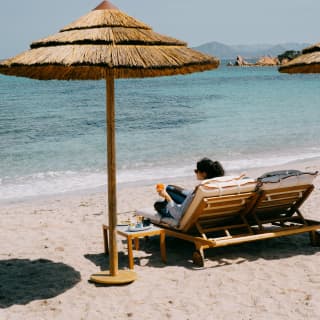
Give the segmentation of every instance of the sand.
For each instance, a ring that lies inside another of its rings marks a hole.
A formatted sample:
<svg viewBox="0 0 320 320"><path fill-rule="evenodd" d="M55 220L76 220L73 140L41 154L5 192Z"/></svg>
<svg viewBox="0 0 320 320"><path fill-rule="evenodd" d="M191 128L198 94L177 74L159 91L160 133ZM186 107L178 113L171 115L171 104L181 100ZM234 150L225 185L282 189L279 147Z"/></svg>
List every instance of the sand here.
<svg viewBox="0 0 320 320"><path fill-rule="evenodd" d="M0 319L33 319L154 319L287 319L320 319L320 248L311 246L307 234L207 250L205 252L206 259L204 269L192 265L193 244L167 237L167 265L161 261L158 236L141 242L139 251L134 251L135 265L138 280L129 285L117 286L100 286L89 282L90 275L101 270L108 270L109 260L103 253L102 225L105 221L105 194L100 190L30 199L0 204L1 227L0 240L1 245L0 260ZM156 198L153 181L138 185L133 184L118 186L118 199L119 219L126 218L132 210L151 205ZM320 177L315 180L315 190L303 206L302 210L308 218L319 219L320 193ZM281 166L288 169L320 170L319 158L308 161ZM127 269L126 242L118 236L119 269ZM250 176L257 176L271 169L263 168L249 171ZM187 185L194 183L190 177L175 182Z"/></svg>

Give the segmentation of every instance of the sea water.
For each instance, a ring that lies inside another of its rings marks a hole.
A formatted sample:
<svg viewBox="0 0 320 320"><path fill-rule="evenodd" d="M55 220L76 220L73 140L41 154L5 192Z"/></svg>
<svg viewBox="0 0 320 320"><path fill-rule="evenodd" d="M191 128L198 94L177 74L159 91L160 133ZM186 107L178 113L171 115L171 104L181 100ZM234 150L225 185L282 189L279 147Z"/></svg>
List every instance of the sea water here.
<svg viewBox="0 0 320 320"><path fill-rule="evenodd" d="M320 157L320 75L292 75L280 74L275 67L229 67L223 66L216 70L183 76L115 80L116 130L117 179L119 183L152 180L173 179L192 174L196 161L205 156L222 162L228 172L263 166L272 166L298 160ZM44 195L101 187L106 184L106 137L105 112L106 94L105 81L41 81L0 75L0 201L25 197Z"/></svg>

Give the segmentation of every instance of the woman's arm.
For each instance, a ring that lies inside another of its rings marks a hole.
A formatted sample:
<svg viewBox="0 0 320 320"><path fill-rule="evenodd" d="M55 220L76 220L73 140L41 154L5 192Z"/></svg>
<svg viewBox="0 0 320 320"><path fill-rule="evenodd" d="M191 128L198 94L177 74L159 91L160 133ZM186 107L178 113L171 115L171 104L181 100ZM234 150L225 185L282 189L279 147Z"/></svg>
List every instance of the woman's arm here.
<svg viewBox="0 0 320 320"><path fill-rule="evenodd" d="M170 196L166 191L167 190L162 189L164 190L160 190L159 189L158 194L162 197L168 202L173 202L172 198Z"/></svg>

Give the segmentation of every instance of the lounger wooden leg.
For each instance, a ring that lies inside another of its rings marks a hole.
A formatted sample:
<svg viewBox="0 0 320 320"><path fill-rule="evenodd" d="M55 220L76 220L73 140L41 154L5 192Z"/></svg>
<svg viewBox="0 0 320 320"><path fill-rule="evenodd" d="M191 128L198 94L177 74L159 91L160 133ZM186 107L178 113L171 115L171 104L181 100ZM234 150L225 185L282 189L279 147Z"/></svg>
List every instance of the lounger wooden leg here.
<svg viewBox="0 0 320 320"><path fill-rule="evenodd" d="M314 230L314 231L309 232L311 244L313 246L320 246L320 236L319 232Z"/></svg>
<svg viewBox="0 0 320 320"><path fill-rule="evenodd" d="M108 231L106 226L104 224L103 226L103 232L104 248L104 253L108 255L109 253L108 238Z"/></svg>
<svg viewBox="0 0 320 320"><path fill-rule="evenodd" d="M196 249L193 254L193 263L198 266L200 267L204 267L204 254L203 247L200 245L196 244Z"/></svg>
<svg viewBox="0 0 320 320"><path fill-rule="evenodd" d="M162 232L161 230L160 237L160 248L162 261L165 263L167 262L166 251L165 239L166 235L164 229Z"/></svg>

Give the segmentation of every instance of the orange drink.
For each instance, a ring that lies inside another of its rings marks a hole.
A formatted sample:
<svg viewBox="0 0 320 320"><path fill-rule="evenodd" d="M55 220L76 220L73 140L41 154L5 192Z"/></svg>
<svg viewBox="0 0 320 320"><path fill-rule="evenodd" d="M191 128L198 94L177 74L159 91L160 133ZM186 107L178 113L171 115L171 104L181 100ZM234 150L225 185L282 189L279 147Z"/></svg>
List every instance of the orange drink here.
<svg viewBox="0 0 320 320"><path fill-rule="evenodd" d="M158 183L156 186L156 188L157 192L161 191L165 189L165 185L161 183Z"/></svg>

